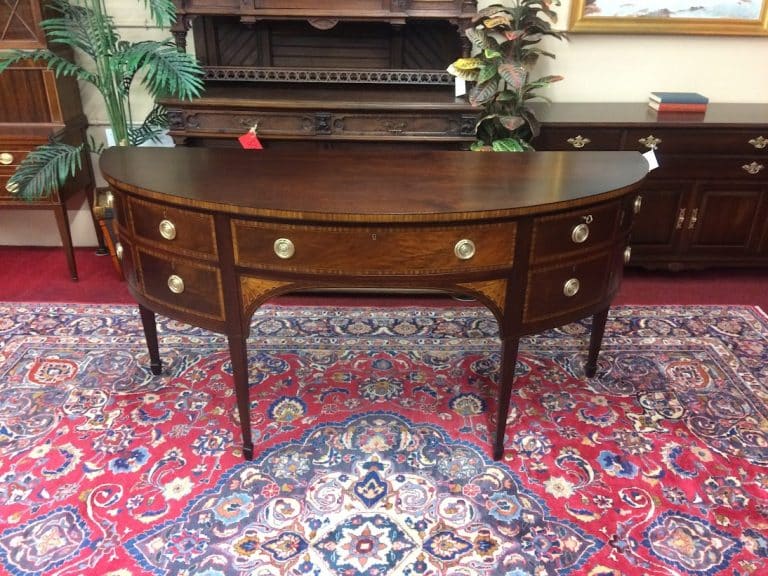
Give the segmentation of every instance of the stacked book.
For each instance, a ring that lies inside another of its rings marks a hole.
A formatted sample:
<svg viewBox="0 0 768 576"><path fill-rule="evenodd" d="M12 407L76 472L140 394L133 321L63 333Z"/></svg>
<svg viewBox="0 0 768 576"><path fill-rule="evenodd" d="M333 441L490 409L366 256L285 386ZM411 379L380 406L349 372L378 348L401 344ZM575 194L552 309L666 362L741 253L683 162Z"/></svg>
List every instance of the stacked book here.
<svg viewBox="0 0 768 576"><path fill-rule="evenodd" d="M651 92L649 99L649 107L659 112L682 112L703 113L707 110L708 98L698 93L692 92Z"/></svg>

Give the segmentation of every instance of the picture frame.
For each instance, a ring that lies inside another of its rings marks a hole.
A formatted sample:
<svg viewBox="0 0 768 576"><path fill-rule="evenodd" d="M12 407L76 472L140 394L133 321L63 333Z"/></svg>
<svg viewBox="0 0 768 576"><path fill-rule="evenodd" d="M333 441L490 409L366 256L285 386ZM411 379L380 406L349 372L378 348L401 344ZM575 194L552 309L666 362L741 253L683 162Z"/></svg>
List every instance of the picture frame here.
<svg viewBox="0 0 768 576"><path fill-rule="evenodd" d="M569 27L569 32L601 33L731 35L756 36L768 35L768 0L652 0L572 0Z"/></svg>

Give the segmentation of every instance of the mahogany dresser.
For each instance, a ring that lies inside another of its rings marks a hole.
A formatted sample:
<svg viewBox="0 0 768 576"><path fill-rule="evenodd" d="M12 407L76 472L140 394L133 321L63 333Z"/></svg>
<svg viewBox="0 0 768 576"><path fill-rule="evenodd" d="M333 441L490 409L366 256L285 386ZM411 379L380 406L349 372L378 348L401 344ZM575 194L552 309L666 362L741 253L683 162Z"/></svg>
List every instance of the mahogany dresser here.
<svg viewBox="0 0 768 576"><path fill-rule="evenodd" d="M90 158L84 154L82 170L61 189L44 199L28 201L17 198L15 189L6 183L28 152L55 137L66 143L77 145L84 141L87 122L83 114L77 82L70 78L58 78L40 62L26 61L8 69L0 75L0 210L48 210L54 213L72 279L77 280L77 272L67 212L67 202L72 198L82 198L83 191L92 207L94 182ZM40 27L41 6L38 0L19 0L12 2L0 2L0 50L41 48L46 46L45 37ZM103 243L99 228L94 222L101 248Z"/></svg>
<svg viewBox="0 0 768 576"><path fill-rule="evenodd" d="M641 103L557 103L538 111L543 123L542 134L533 143L537 150L578 150L582 151L621 150L646 152L654 149L660 167L651 172L641 189L645 207L633 227L631 264L672 269L718 266L768 266L768 104L735 104L709 103L706 113L658 113Z"/></svg>
<svg viewBox="0 0 768 576"><path fill-rule="evenodd" d="M633 220L641 205L637 192L649 165L638 152L548 152L504 154L451 151L347 152L253 151L212 148L127 148L109 148L101 157L100 168L114 192L119 255L129 288L139 305L154 374L161 373L155 313L228 335L245 457L254 455L250 424L247 348L251 315L260 304L281 293L322 288L414 288L470 294L488 307L497 317L502 345L493 457L500 459L520 337L593 315L591 340L584 373L593 377L610 303L619 288Z"/></svg>

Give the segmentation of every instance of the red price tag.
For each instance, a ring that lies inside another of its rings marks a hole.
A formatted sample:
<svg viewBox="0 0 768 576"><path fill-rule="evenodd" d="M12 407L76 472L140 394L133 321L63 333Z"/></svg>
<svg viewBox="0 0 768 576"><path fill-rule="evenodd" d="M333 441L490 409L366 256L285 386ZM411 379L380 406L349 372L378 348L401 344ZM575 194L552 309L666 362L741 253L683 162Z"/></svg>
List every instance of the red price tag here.
<svg viewBox="0 0 768 576"><path fill-rule="evenodd" d="M256 130L249 130L247 133L239 137L239 141L244 149L254 149L258 150L263 149L263 147L255 131Z"/></svg>

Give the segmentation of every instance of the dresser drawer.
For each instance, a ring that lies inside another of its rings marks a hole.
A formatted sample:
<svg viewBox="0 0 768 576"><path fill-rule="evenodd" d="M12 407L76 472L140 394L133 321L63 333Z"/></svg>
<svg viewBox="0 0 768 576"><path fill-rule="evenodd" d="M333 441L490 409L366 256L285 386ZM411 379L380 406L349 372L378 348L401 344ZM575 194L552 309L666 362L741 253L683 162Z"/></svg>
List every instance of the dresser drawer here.
<svg viewBox="0 0 768 576"><path fill-rule="evenodd" d="M621 150L622 129L597 129L586 127L560 128L552 128L544 126L539 136L532 142L535 149L541 151L560 151L577 150L594 151Z"/></svg>
<svg viewBox="0 0 768 576"><path fill-rule="evenodd" d="M391 114L384 116L380 114L334 114L332 118L332 134L340 136L370 136L389 137L427 136L429 137L462 136L462 114L420 112L420 113L395 115ZM474 122L468 126L474 130ZM463 135L472 136L471 132Z"/></svg>
<svg viewBox="0 0 768 576"><path fill-rule="evenodd" d="M693 154L716 155L760 155L768 157L768 146L758 148L762 145L761 136L768 140L768 131L725 129L696 128L658 128L628 129L625 144L625 150L636 150L646 152L651 144L655 144L657 152L662 157L668 154L685 155Z"/></svg>
<svg viewBox="0 0 768 576"><path fill-rule="evenodd" d="M176 253L211 259L217 258L216 237L213 216L144 201L129 197L127 201L119 205L123 207L127 204L130 216L130 228L136 238L149 241Z"/></svg>
<svg viewBox="0 0 768 576"><path fill-rule="evenodd" d="M7 187L9 178L14 174L16 168L12 166L2 166L0 169L0 200L6 202L11 201L15 201L19 203L27 203L31 202L40 203L54 203L59 201L59 197L58 192L54 191L48 196L39 200L31 201L20 198L17 193L11 193Z"/></svg>
<svg viewBox="0 0 768 576"><path fill-rule="evenodd" d="M592 257L559 266L534 266L529 273L523 315L523 323L530 324L573 314L580 310L590 308L606 297L606 283L611 270L611 265L615 263L614 251L605 251Z"/></svg>
<svg viewBox="0 0 768 576"><path fill-rule="evenodd" d="M343 275L430 274L507 269L512 267L516 232L515 223L492 224L447 228L443 227L419 228L385 226L373 227L288 226L240 220L236 220L232 223L236 262L239 266L278 271L305 272L318 272ZM281 238L285 259L277 256ZM457 251L466 258L458 257Z"/></svg>
<svg viewBox="0 0 768 576"><path fill-rule="evenodd" d="M667 178L671 173L677 179L738 180L748 182L768 182L768 157L750 156L745 156L721 157L701 157L669 156L660 158L660 169L650 173L650 179Z"/></svg>
<svg viewBox="0 0 768 576"><path fill-rule="evenodd" d="M140 247L135 248L137 273L141 286L141 290L147 298L182 312L216 320L224 320L223 290L220 271L216 268L154 252Z"/></svg>
<svg viewBox="0 0 768 576"><path fill-rule="evenodd" d="M564 257L583 251L598 249L614 240L618 226L622 209L621 201L609 203L560 214L536 218L534 222L531 251L531 262L537 262Z"/></svg>
<svg viewBox="0 0 768 576"><path fill-rule="evenodd" d="M251 128L256 127L259 135L268 136L287 136L294 135L313 136L316 132L314 115L308 113L296 112L265 112L245 113L225 110L208 112L202 111L185 113L183 126L172 126L173 130L183 129L191 133L223 133L235 135L241 135Z"/></svg>

